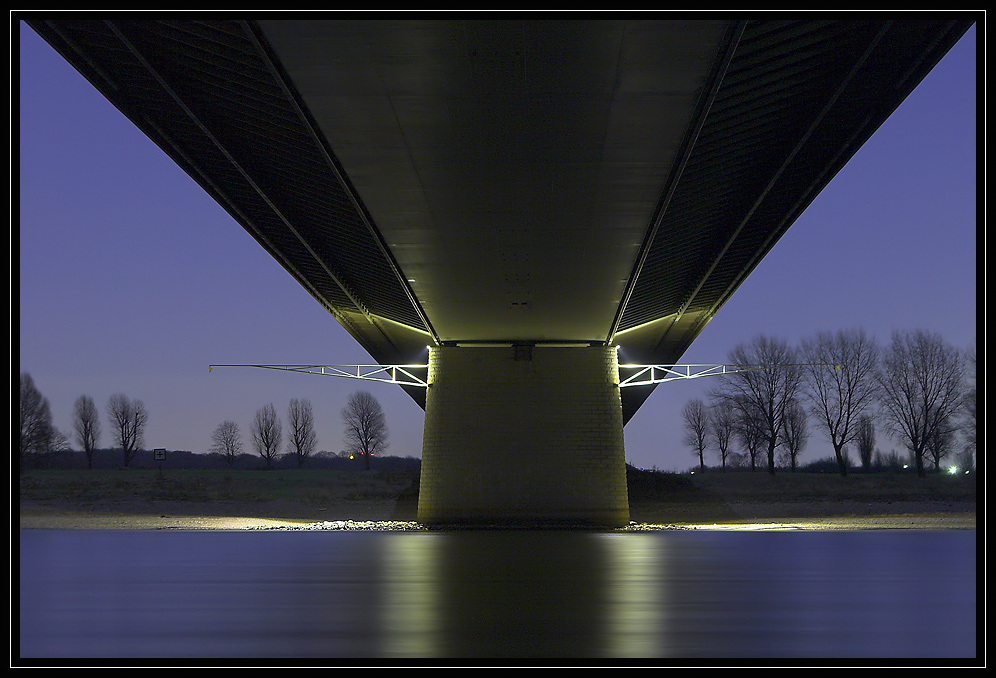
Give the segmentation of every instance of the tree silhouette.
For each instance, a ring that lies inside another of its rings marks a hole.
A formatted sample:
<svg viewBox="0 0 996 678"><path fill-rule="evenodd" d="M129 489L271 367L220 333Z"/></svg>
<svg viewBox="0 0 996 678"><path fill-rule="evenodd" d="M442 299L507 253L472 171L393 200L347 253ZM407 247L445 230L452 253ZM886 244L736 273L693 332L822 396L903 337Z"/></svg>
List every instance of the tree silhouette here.
<svg viewBox="0 0 996 678"><path fill-rule="evenodd" d="M973 456L977 454L976 432L977 428L976 397L976 360L975 349L971 348L966 355L968 371L967 375L969 386L965 397L962 429L965 435L964 450L968 466L973 466Z"/></svg>
<svg viewBox="0 0 996 678"><path fill-rule="evenodd" d="M20 379L19 406L20 414L19 457L19 469L23 472L28 459L39 456L50 449L53 433L52 418L48 401L35 386L30 374L21 372Z"/></svg>
<svg viewBox="0 0 996 678"><path fill-rule="evenodd" d="M721 460L721 468L725 471L730 448L736 429L736 413L732 404L724 399L710 405L709 413L710 419L710 430L716 445L716 448Z"/></svg>
<svg viewBox="0 0 996 678"><path fill-rule="evenodd" d="M957 426L951 422L943 422L941 426L937 427L926 439L925 448L926 455L930 457L935 472L940 472L941 468L941 461L949 455L954 449L954 439Z"/></svg>
<svg viewBox="0 0 996 678"><path fill-rule="evenodd" d="M800 387L801 371L798 365L796 351L782 340L761 335L749 343L737 345L729 354L729 361L732 365L750 368L733 374L716 391L717 396L732 402L743 413L750 413L751 417L759 426L758 433L767 444L768 472L775 474L775 450L780 440L783 423L788 408L795 400Z"/></svg>
<svg viewBox="0 0 996 678"><path fill-rule="evenodd" d="M707 438L709 434L709 420L704 403L698 399L693 399L687 403L682 412L685 425L685 432L684 442L692 448L697 456L699 461L700 470L704 470L704 454L707 444Z"/></svg>
<svg viewBox="0 0 996 678"><path fill-rule="evenodd" d="M361 391L351 395L342 411L342 415L345 426L345 439L350 452L361 455L365 462L365 468L369 471L371 455L380 454L387 449L388 432L384 413L379 403L370 393Z"/></svg>
<svg viewBox="0 0 996 678"><path fill-rule="evenodd" d="M222 455L228 464L230 468L234 466L235 461L242 451L242 442L238 425L235 421L226 420L217 426L215 430L212 434L212 451Z"/></svg>
<svg viewBox="0 0 996 678"><path fill-rule="evenodd" d="M890 432L902 441L912 453L918 475L924 475L923 458L929 441L951 429L964 405L963 383L965 370L963 358L958 350L946 344L940 336L923 330L894 331L891 344L884 353L876 377L884 418Z"/></svg>
<svg viewBox="0 0 996 678"><path fill-rule="evenodd" d="M751 470L757 470L757 456L764 439L762 432L763 423L759 411L752 401L742 397L736 397L722 402L728 402L734 414L734 432L744 449L749 459Z"/></svg>
<svg viewBox="0 0 996 678"><path fill-rule="evenodd" d="M858 419L874 403L876 387L875 376L879 353L878 345L861 330L840 330L833 334L824 332L802 342L802 351L805 362L804 373L805 391L809 397L817 425L826 432L833 447L841 475L846 475L847 469L843 451L844 447L853 441L858 433Z"/></svg>
<svg viewBox="0 0 996 678"><path fill-rule="evenodd" d="M272 404L267 404L258 410L250 427L254 446L257 452L265 460L267 469L272 468L272 464L279 450L282 436L282 425Z"/></svg>
<svg viewBox="0 0 996 678"><path fill-rule="evenodd" d="M783 443L789 457L790 469L794 472L797 467L798 458L806 444L809 437L807 416L803 407L797 403L793 403L787 409L782 423Z"/></svg>
<svg viewBox="0 0 996 678"><path fill-rule="evenodd" d="M865 414L859 417L857 423L857 434L855 437L859 455L863 467L867 470L871 469L875 440L875 428L872 416Z"/></svg>
<svg viewBox="0 0 996 678"><path fill-rule="evenodd" d="M315 448L317 443L312 406L309 400L302 400L292 399L289 406L288 419L290 431L288 444L291 452L296 456L298 468L303 466L304 460L308 458Z"/></svg>
<svg viewBox="0 0 996 678"><path fill-rule="evenodd" d="M97 447L101 434L101 428L97 408L92 398L87 395L80 395L75 402L73 410L73 426L77 441L84 450L87 461L87 468L92 470L92 462L94 451Z"/></svg>
<svg viewBox="0 0 996 678"><path fill-rule="evenodd" d="M108 403L109 416L115 441L122 452L123 466L127 467L143 444L145 427L148 419L146 408L141 400L131 400L123 394L118 393L111 396Z"/></svg>

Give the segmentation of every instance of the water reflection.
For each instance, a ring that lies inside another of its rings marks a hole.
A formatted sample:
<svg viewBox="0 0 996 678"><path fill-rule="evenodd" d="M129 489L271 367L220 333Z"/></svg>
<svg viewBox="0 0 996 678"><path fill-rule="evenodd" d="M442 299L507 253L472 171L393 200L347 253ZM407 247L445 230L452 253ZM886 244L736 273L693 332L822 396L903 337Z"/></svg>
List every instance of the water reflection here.
<svg viewBox="0 0 996 678"><path fill-rule="evenodd" d="M394 656L501 657L654 656L661 627L657 575L660 564L650 541L637 534L617 538L607 535L530 532L475 532L391 539L385 562L390 563L385 611L385 654Z"/></svg>
<svg viewBox="0 0 996 678"><path fill-rule="evenodd" d="M975 532L689 532L611 533L519 531L495 532L249 532L63 531L29 530L20 534L20 648L22 657L466 658L873 657L975 657Z"/></svg>

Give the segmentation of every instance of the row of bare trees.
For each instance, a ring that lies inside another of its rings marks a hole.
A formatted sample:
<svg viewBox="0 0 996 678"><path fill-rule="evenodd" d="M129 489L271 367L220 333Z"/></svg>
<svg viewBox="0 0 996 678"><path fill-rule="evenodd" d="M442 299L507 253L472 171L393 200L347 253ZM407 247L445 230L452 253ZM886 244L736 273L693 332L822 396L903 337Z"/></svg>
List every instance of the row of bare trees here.
<svg viewBox="0 0 996 678"><path fill-rule="evenodd" d="M70 448L70 439L53 425L49 401L40 393L29 373L21 373L20 378L19 406L20 410L19 467L22 472L30 461L36 461L46 453ZM388 431L383 410L376 398L367 392L358 392L351 395L341 413L345 429L344 436L348 451L363 458L368 470L371 456L383 454L388 446ZM149 414L143 402L117 392L109 398L107 406L108 420L116 448L121 450L123 466L127 468L142 447ZM313 409L309 400L291 399L288 410L288 452L295 455L299 468L317 447L317 441ZM279 454L283 437L283 425L271 403L257 410L249 428L253 447L270 468ZM75 441L85 453L88 468L92 469L94 454L99 447L102 430L98 409L93 399L85 394L78 397L73 406L73 430ZM243 449L239 426L235 421L225 420L212 433L211 451L221 454L232 465Z"/></svg>
<svg viewBox="0 0 996 678"><path fill-rule="evenodd" d="M366 392L358 392L351 395L341 413L345 427L344 436L349 451L364 458L366 470L370 468L370 457L384 453L388 445L388 431L384 412L376 398ZM300 468L317 447L317 441L313 408L309 400L291 399L287 415L288 429L287 452L296 458L297 464ZM257 410L249 428L253 448L270 469L280 453L283 436L283 424L271 402ZM227 419L217 426L212 435L212 451L222 455L231 467L242 453L243 447L238 423Z"/></svg>
<svg viewBox="0 0 996 678"><path fill-rule="evenodd" d="M810 434L807 427L811 417L830 443L841 475L847 475L846 446L855 444L864 465L870 464L877 422L909 450L918 474L924 474L924 458L932 460L935 470L953 449L957 433L963 434L968 452L975 453L975 352L965 353L947 344L939 335L922 330L894 331L890 344L882 347L861 329L819 333L794 347L782 340L765 336L737 346L729 353L729 363L741 370L726 377L709 393L710 405L694 398L683 409L686 443L694 450L703 469L706 449L715 449L725 470L734 441L739 442L753 470L762 456L766 458L768 471L774 474L776 449L783 450L793 470Z"/></svg>
<svg viewBox="0 0 996 678"><path fill-rule="evenodd" d="M70 439L53 425L48 400L41 395L29 373L22 373L20 377L20 469L24 469L28 461L48 452L66 449L70 447ZM120 392L111 396L107 406L109 422L116 447L122 451L122 463L126 468L143 445L145 428L148 420L148 413L142 400L133 400ZM98 410L92 398L85 394L78 397L73 406L73 432L76 441L85 452L88 468L92 468L94 451L98 448L102 430Z"/></svg>

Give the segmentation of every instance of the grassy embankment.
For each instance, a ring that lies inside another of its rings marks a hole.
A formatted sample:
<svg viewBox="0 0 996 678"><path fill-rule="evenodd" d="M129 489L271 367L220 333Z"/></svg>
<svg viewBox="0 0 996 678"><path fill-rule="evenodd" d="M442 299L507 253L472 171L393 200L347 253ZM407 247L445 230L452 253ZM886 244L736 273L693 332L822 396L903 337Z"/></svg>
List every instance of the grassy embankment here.
<svg viewBox="0 0 996 678"><path fill-rule="evenodd" d="M74 469L70 470L36 470L25 473L20 480L20 502L40 502L83 510L152 511L167 502L174 511L187 504L193 512L223 512L237 506L240 515L265 515L277 506L284 516L319 517L321 511L336 507L394 501L410 496L418 473L409 471L343 471L327 469L235 470L207 469L175 469L164 471L141 469Z"/></svg>
<svg viewBox="0 0 996 678"><path fill-rule="evenodd" d="M148 469L30 470L20 478L20 501L39 502L82 510L154 511L168 502L173 510L186 505L193 511L225 511L237 507L243 513L264 515L278 507L286 515L317 517L329 509L348 513L350 507L374 503L393 504L392 517L398 520L415 520L418 489L418 471L342 471L326 469L262 470L178 469L163 472ZM636 522L682 522L734 520L763 515L847 515L855 512L974 511L976 475L929 475L921 479L912 473L852 473L846 477L820 473L712 472L690 475L628 470L631 517Z"/></svg>
<svg viewBox="0 0 996 678"><path fill-rule="evenodd" d="M638 522L694 522L739 520L780 516L804 517L974 511L976 496L976 476L937 474L918 477L912 472L851 473L845 477L835 474L780 471L773 475L765 471L711 472L695 474L675 474L645 473L631 470L629 476L629 494L632 519Z"/></svg>

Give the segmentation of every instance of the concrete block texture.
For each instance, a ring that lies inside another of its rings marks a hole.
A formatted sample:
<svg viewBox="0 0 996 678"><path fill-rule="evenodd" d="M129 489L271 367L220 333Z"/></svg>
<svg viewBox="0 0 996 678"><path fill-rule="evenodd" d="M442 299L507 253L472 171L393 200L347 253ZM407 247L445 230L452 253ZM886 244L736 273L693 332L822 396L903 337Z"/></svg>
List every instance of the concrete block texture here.
<svg viewBox="0 0 996 678"><path fill-rule="evenodd" d="M418 516L422 523L477 523L498 525L561 524L615 526L629 523L622 416L616 353L614 347L535 347L527 351L510 347L441 347L430 350L428 392L426 401Z"/></svg>

